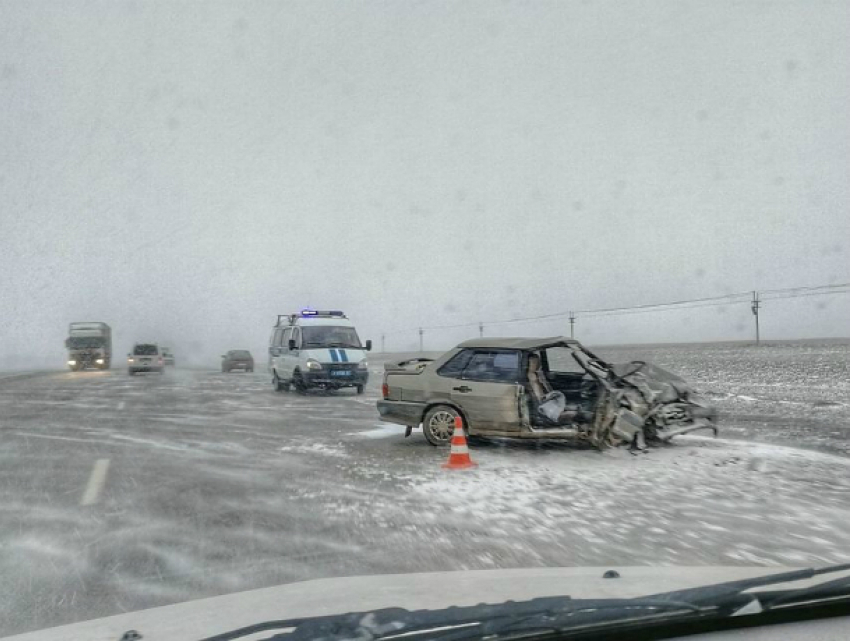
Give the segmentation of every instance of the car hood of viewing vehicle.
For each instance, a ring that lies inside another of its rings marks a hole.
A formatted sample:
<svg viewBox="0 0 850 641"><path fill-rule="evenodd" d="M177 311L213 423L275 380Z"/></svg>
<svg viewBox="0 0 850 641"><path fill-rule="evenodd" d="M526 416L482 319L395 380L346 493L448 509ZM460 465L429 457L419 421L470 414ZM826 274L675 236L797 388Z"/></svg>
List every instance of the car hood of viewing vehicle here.
<svg viewBox="0 0 850 641"><path fill-rule="evenodd" d="M392 607L417 610L525 600L539 597L569 595L575 598L630 598L779 573L795 568L770 567L602 567L513 569L364 576L313 580L242 592L128 613L7 637L7 641L65 641L69 639L120 639L126 631L135 630L145 639L172 641L203 638L265 621L369 611ZM603 573L615 569L621 577L605 579Z"/></svg>

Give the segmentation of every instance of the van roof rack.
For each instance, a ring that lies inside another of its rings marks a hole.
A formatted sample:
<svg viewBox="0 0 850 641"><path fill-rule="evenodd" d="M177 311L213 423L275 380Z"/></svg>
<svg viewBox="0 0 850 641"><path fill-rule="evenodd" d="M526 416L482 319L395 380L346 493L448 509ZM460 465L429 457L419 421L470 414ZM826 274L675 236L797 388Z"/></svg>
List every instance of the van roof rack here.
<svg viewBox="0 0 850 641"><path fill-rule="evenodd" d="M324 318L347 318L344 312L339 310L319 310L305 309L296 314L288 314L278 315L275 327L279 327L285 325L293 325L298 318L311 318L315 317Z"/></svg>

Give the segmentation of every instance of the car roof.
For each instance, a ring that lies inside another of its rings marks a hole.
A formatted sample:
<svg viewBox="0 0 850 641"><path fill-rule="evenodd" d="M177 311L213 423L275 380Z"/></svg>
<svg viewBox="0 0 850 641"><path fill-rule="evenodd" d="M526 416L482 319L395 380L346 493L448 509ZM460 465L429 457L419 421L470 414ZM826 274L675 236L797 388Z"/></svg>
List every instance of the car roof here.
<svg viewBox="0 0 850 641"><path fill-rule="evenodd" d="M458 345L457 348L491 348L533 350L564 343L579 346L579 342L573 339L562 337L534 338L525 337L509 337L505 338L484 338L468 340Z"/></svg>

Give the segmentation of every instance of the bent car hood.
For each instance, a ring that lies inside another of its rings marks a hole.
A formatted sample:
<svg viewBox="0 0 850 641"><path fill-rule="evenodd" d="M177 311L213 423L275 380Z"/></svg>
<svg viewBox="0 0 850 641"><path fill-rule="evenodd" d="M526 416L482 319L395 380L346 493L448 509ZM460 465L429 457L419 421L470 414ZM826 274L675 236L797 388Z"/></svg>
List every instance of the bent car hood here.
<svg viewBox="0 0 850 641"><path fill-rule="evenodd" d="M546 596L570 595L576 598L628 598L777 573L794 568L736 567L612 567L550 568L471 571L369 576L313 580L186 602L26 633L5 638L16 641L66 641L70 639L101 641L114 641L130 630L137 630L145 640L168 641L199 639L268 620L308 617L398 607L410 610L429 609L523 600ZM603 572L616 568L621 578L602 579Z"/></svg>

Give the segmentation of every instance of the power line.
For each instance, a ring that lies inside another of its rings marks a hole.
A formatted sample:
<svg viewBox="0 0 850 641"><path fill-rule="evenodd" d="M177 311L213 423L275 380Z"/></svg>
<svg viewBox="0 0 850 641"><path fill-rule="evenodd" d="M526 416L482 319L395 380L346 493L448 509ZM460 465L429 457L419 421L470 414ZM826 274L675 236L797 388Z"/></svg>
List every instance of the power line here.
<svg viewBox="0 0 850 641"><path fill-rule="evenodd" d="M598 309L588 310L579 310L574 313L583 315L609 313L654 308L654 309L685 305L691 303L696 303L720 301L729 301L733 299L750 296L750 292L745 292L741 293L729 294L719 296L676 301L665 303L646 304L640 305Z"/></svg>
<svg viewBox="0 0 850 641"><path fill-rule="evenodd" d="M421 339L425 331L470 328L479 328L479 334L483 334L483 326L526 323L563 318L570 318L571 330L578 318L594 318L699 308L723 306L751 301L751 297L758 297L759 304L769 300L779 300L846 293L850 293L850 282L836 284L762 290L755 292L741 292L709 297L637 305L559 312L506 319L501 319L428 326L384 332L385 337L411 333L418 330Z"/></svg>
<svg viewBox="0 0 850 641"><path fill-rule="evenodd" d="M850 283L841 283L837 284L791 288L767 290L761 290L760 294L778 294L802 292L809 292L822 291L826 292L837 289L842 289L850 287Z"/></svg>

